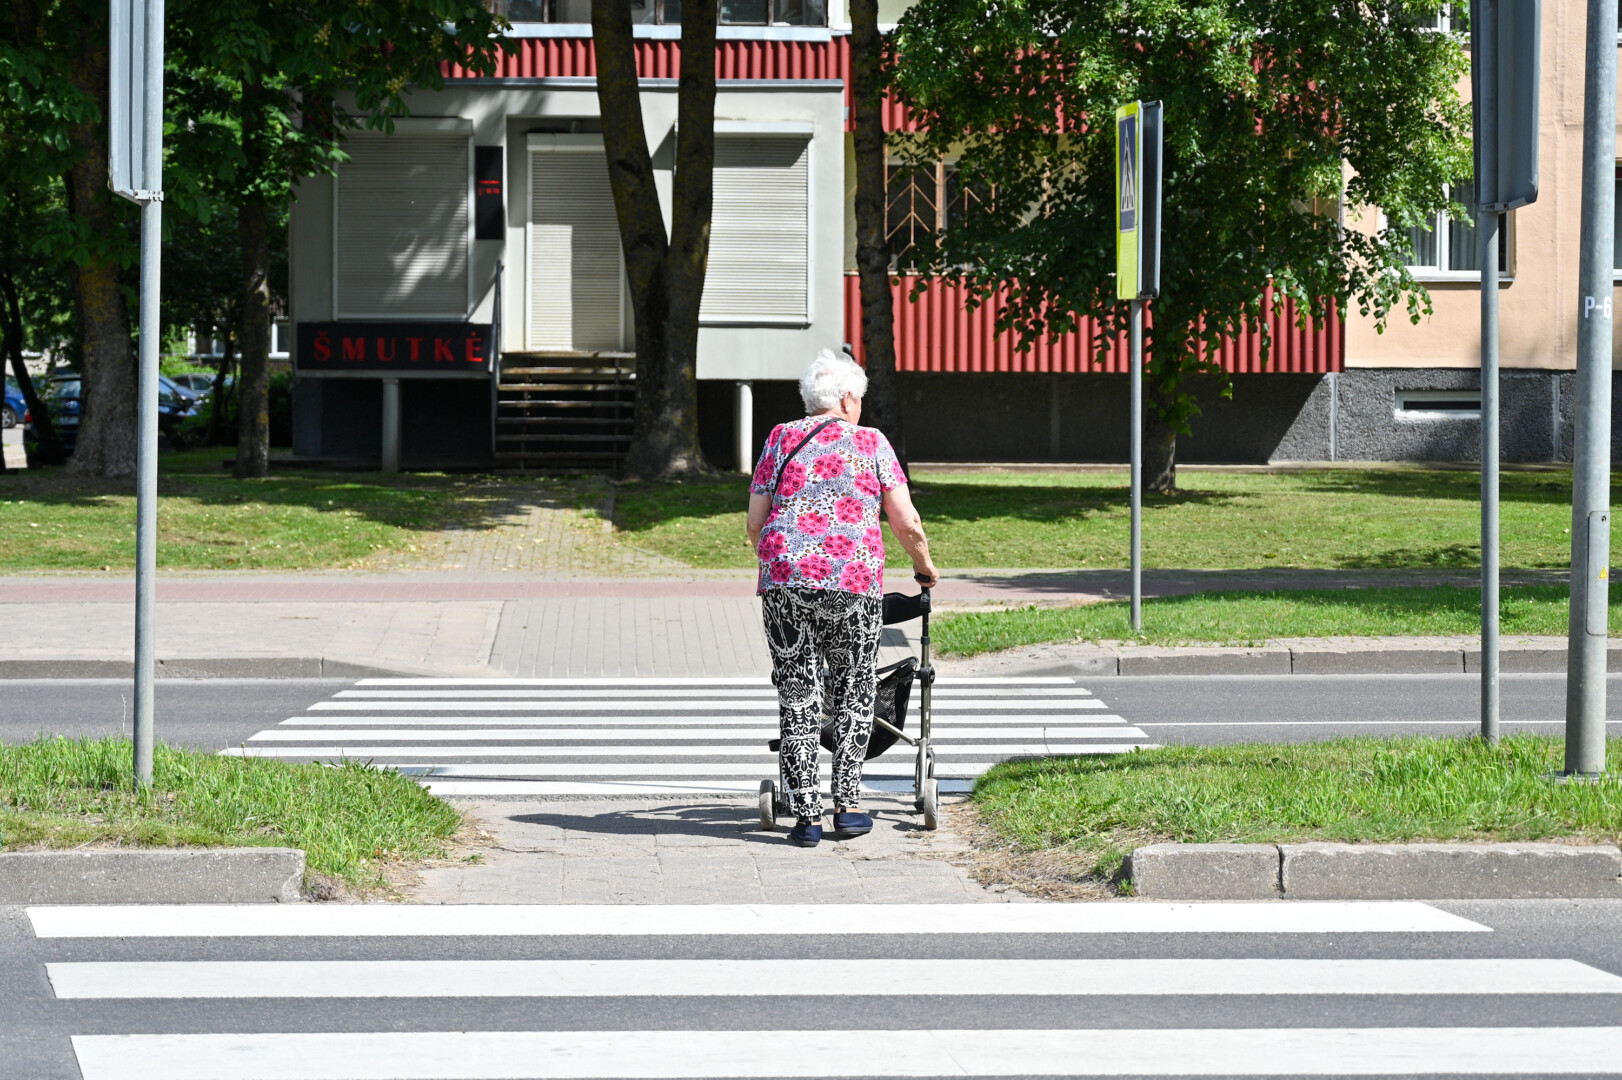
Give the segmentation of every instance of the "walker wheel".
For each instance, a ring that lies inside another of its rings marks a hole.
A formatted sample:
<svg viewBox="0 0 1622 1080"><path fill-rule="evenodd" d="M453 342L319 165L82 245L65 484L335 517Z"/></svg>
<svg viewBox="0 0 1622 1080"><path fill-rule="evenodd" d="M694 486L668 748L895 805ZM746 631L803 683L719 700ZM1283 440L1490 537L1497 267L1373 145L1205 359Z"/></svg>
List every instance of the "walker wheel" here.
<svg viewBox="0 0 1622 1080"><path fill-rule="evenodd" d="M924 781L922 800L923 825L926 830L933 831L937 829L939 821L939 795L938 782L935 778L931 777Z"/></svg>
<svg viewBox="0 0 1622 1080"><path fill-rule="evenodd" d="M776 823L778 801L777 797L776 784L773 780L768 779L760 781L758 804L760 829L764 831L771 831L775 829Z"/></svg>

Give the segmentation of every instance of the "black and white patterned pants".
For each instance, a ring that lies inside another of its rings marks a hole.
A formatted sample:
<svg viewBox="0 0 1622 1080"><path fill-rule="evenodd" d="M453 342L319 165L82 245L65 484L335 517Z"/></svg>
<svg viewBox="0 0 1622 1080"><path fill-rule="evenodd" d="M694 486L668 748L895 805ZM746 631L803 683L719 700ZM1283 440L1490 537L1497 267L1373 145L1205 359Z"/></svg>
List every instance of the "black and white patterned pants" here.
<svg viewBox="0 0 1622 1080"><path fill-rule="evenodd" d="M773 661L773 680L779 696L781 735L780 763L788 801L797 817L819 819L823 812L819 780L819 742L823 717L831 717L835 736L832 789L836 809L858 805L863 762L873 726L878 645L882 623L880 598L832 589L776 588L762 594L765 632Z"/></svg>

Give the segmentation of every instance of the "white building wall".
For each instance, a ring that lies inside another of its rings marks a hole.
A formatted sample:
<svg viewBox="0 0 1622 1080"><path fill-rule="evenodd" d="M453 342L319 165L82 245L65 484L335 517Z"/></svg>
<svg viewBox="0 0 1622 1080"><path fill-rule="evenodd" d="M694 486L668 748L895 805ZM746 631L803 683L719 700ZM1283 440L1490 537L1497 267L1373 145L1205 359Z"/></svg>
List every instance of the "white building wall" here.
<svg viewBox="0 0 1622 1080"><path fill-rule="evenodd" d="M842 276L845 206L844 94L836 83L723 82L717 93L717 126L780 125L810 131L809 178L809 317L801 326L751 326L741 321L700 326L699 379L796 379L817 348L838 348L843 341ZM568 130L558 125L577 119L589 127L600 115L594 81L587 79L485 80L412 96L414 117L460 117L472 121L476 146L504 146L506 241L475 241L472 262L473 322L492 319L496 266L501 263L502 349L515 352L524 348L525 232L530 206L528 149L525 137L531 130ZM299 183L292 215L292 316L295 322L333 319L333 181L319 176ZM642 95L644 122L666 220L669 220L677 103L674 82L649 82Z"/></svg>

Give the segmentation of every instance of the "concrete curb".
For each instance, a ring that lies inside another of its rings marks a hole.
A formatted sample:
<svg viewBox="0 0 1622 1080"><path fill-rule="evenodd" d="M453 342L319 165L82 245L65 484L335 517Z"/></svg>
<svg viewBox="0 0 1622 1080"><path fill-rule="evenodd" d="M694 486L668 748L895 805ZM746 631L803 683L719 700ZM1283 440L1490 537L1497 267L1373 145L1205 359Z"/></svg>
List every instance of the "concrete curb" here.
<svg viewBox="0 0 1622 1080"><path fill-rule="evenodd" d="M190 679L211 678L280 679L357 678L388 676L412 676L432 673L377 666L317 656L313 657L240 657L159 659L156 664L158 678ZM0 660L0 679L129 679L133 677L133 662L124 660L80 659L42 659L38 660Z"/></svg>
<svg viewBox="0 0 1622 1080"><path fill-rule="evenodd" d="M287 848L232 848L228 849L167 849L36 851L0 853L0 904L189 903L268 903L299 901L305 872L305 851Z"/></svg>
<svg viewBox="0 0 1622 1080"><path fill-rule="evenodd" d="M1136 895L1154 899L1205 900L1263 899L1336 900L1547 899L1622 897L1622 851L1615 847L1528 843L1476 844L1157 844L1134 850L1127 867Z"/></svg>
<svg viewBox="0 0 1622 1080"><path fill-rule="evenodd" d="M1409 674L1480 674L1480 646L1472 639L1294 639L1244 647L1158 647L1061 643L1028 646L965 658L946 657L939 663L943 674L999 674L1097 676L1235 676ZM1506 643L1500 654L1501 670L1507 673L1563 673L1566 669L1565 640L1532 638L1521 644ZM1609 671L1622 673L1622 642L1609 648Z"/></svg>

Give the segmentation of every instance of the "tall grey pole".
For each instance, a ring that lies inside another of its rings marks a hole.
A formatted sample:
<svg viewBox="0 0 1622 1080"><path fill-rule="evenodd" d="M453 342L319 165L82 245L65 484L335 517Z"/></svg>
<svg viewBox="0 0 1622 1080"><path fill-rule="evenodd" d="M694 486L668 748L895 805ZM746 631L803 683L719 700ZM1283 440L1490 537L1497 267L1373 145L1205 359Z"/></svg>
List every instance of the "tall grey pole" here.
<svg viewBox="0 0 1622 1080"><path fill-rule="evenodd" d="M136 786L150 786L153 775L155 649L154 626L156 548L158 393L160 330L159 302L161 274L162 148L164 18L164 0L148 0L145 10L145 47L144 112L148 120L142 134L142 146L131 150L142 154L145 176L152 186L141 203L141 263L139 304L137 497L134 698L134 770Z"/></svg>
<svg viewBox="0 0 1622 1080"><path fill-rule="evenodd" d="M1142 630L1141 533L1142 495L1143 361L1144 300L1133 299L1130 303L1130 397L1131 401L1130 444L1131 473L1130 478L1130 618L1132 630L1136 633Z"/></svg>
<svg viewBox="0 0 1622 1080"><path fill-rule="evenodd" d="M1499 379L1498 212L1485 209L1484 189L1496 192L1496 176L1476 178L1480 279L1480 376L1481 652L1480 722L1482 738L1492 745L1498 742L1500 710L1499 661L1499 460ZM1478 168L1496 171L1498 156L1498 58L1494 46L1473 51L1476 128L1474 132ZM1473 4L1470 15L1482 25L1472 28L1473 40L1496 44L1498 4L1492 0Z"/></svg>
<svg viewBox="0 0 1622 1080"><path fill-rule="evenodd" d="M1587 20L1577 355L1578 403L1575 430L1565 772L1569 775L1603 774L1605 765L1610 453L1611 427L1613 252L1616 99L1617 0L1588 0Z"/></svg>
<svg viewBox="0 0 1622 1080"><path fill-rule="evenodd" d="M162 201L151 198L141 206L141 265L139 306L137 499L134 700L134 765L136 786L148 786L152 783L154 723L154 684L155 669L154 630L156 535L159 343L159 292Z"/></svg>
<svg viewBox="0 0 1622 1080"><path fill-rule="evenodd" d="M1491 744L1498 742L1500 713L1499 648L1500 583L1499 578L1499 497L1500 485L1499 404L1500 392L1498 324L1498 237L1500 214L1489 211L1478 212L1481 274L1480 418L1481 548L1481 682L1480 697L1481 737Z"/></svg>

